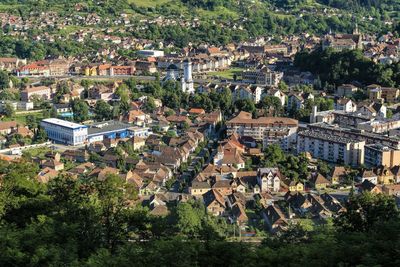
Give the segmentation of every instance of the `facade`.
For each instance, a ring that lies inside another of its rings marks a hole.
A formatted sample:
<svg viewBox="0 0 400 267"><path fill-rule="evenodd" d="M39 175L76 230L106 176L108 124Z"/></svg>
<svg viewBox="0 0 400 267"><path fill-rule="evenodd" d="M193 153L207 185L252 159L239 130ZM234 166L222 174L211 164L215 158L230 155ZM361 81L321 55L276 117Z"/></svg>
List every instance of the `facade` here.
<svg viewBox="0 0 400 267"><path fill-rule="evenodd" d="M365 141L360 141L352 138L336 136L331 133L326 133L318 131L305 130L298 133L297 146L297 153L310 152L313 157L331 162L339 163L349 165L359 165L364 163L364 151Z"/></svg>
<svg viewBox="0 0 400 267"><path fill-rule="evenodd" d="M400 95L400 90L396 88L388 87L382 87L379 85L368 85L367 88L369 96L369 100L374 101L372 102L379 101L384 101L388 103L395 103L399 97Z"/></svg>
<svg viewBox="0 0 400 267"><path fill-rule="evenodd" d="M281 117L262 117L255 119L253 119L251 114L243 111L234 118L226 123L228 135L237 134L240 136L246 136L254 138L257 141L262 142L263 146L265 147L272 144L279 144L287 152L296 142L296 135L298 127L298 121L294 119Z"/></svg>
<svg viewBox="0 0 400 267"><path fill-rule="evenodd" d="M383 146L378 144L371 144L365 146L365 159L364 161L366 165L370 167L374 167L383 166L392 167L400 165L400 150L398 150L388 147Z"/></svg>
<svg viewBox="0 0 400 267"><path fill-rule="evenodd" d="M356 91L357 93L358 88L355 86L351 84L344 84L342 85L337 87L336 95L340 97L351 97Z"/></svg>
<svg viewBox="0 0 400 267"><path fill-rule="evenodd" d="M256 104L260 102L262 93L262 88L258 86L249 86L245 87L241 86L239 86L234 88L236 89L233 92L232 91L234 100L249 99L255 102Z"/></svg>
<svg viewBox="0 0 400 267"><path fill-rule="evenodd" d="M281 179L282 181L281 174L278 168L259 168L257 172L257 181L260 187L262 193L263 192L279 192L281 185Z"/></svg>
<svg viewBox="0 0 400 267"><path fill-rule="evenodd" d="M62 143L70 145L81 145L85 143L87 139L88 135L88 127L86 126L75 123L54 118L48 118L50 119L45 119L41 121L41 126L46 132L49 139L53 141Z"/></svg>
<svg viewBox="0 0 400 267"><path fill-rule="evenodd" d="M164 53L163 51L155 50L141 50L137 52L138 55L142 57L164 57Z"/></svg>
<svg viewBox="0 0 400 267"><path fill-rule="evenodd" d="M90 143L103 141L105 138L110 139L123 138L127 138L132 136L130 131L131 125L117 121L104 121L106 122L101 122L92 124L88 129L88 142Z"/></svg>
<svg viewBox="0 0 400 267"><path fill-rule="evenodd" d="M243 71L242 74L242 78L244 82L248 83L261 85L268 86L277 86L282 78L283 78L283 73L281 72L274 71L270 70L267 66L263 65L262 66L258 66L256 69Z"/></svg>
<svg viewBox="0 0 400 267"><path fill-rule="evenodd" d="M24 89L21 93L21 97L22 101L26 102L30 102L32 96L36 95L37 96L46 100L50 99L51 95L51 90L49 87L43 86L39 86L37 87L28 87Z"/></svg>

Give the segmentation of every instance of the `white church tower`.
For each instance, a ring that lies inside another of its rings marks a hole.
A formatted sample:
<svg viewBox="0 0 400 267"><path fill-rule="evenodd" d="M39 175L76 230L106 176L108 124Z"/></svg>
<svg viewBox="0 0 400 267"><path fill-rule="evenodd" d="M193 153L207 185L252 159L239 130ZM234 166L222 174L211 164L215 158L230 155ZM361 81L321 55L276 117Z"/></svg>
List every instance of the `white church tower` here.
<svg viewBox="0 0 400 267"><path fill-rule="evenodd" d="M183 63L184 71L184 76L181 80L182 84L182 88L183 92L194 93L194 85L192 75L192 61L191 63L190 59L185 59Z"/></svg>

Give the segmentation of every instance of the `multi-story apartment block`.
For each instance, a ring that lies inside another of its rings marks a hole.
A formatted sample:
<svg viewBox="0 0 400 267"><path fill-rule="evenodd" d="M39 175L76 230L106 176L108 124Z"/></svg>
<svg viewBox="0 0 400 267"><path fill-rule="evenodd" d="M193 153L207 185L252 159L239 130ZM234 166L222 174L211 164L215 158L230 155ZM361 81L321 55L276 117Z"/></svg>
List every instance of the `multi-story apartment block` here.
<svg viewBox="0 0 400 267"><path fill-rule="evenodd" d="M364 151L365 141L360 141L356 139L345 137L336 136L332 134L318 131L309 130L305 130L298 133L297 148L298 153L309 152L313 157L331 162L339 163L349 165L356 165L363 164L364 158Z"/></svg>
<svg viewBox="0 0 400 267"><path fill-rule="evenodd" d="M274 71L270 70L267 66L263 65L259 65L256 69L248 70L242 72L242 80L248 83L256 84L268 86L277 86L280 81L283 77L283 73L281 72Z"/></svg>
<svg viewBox="0 0 400 267"><path fill-rule="evenodd" d="M365 146L365 164L370 167L376 167L381 166L392 167L400 165L400 150L391 148L392 147L383 146L379 144L370 144Z"/></svg>
<svg viewBox="0 0 400 267"><path fill-rule="evenodd" d="M372 133L370 132L366 132L362 130L357 130L346 128L340 127L336 125L331 125L324 123L317 123L308 125L308 129L315 131L323 132L323 133L334 136L344 137L366 142L366 144L380 144L383 146L392 147L395 149L400 149L400 138L393 136L389 137L381 134Z"/></svg>
<svg viewBox="0 0 400 267"><path fill-rule="evenodd" d="M21 97L22 101L27 102L29 102L34 95L35 95L45 100L46 100L50 99L51 95L51 90L49 87L43 86L39 86L37 87L28 87L24 89L21 93Z"/></svg>
<svg viewBox="0 0 400 267"><path fill-rule="evenodd" d="M400 95L400 91L398 88L386 87L382 87L379 85L372 84L374 85L371 85L367 86L368 93L369 95L369 99L374 102L377 101L384 101L388 103L395 103L399 97Z"/></svg>
<svg viewBox="0 0 400 267"><path fill-rule="evenodd" d="M298 127L298 121L294 119L281 117L261 117L253 120L251 113L241 111L235 118L234 118L226 123L228 135L236 133L240 136L246 136L254 138L257 141L262 142L264 147L273 144L279 144L284 150L288 151L296 142L296 135Z"/></svg>

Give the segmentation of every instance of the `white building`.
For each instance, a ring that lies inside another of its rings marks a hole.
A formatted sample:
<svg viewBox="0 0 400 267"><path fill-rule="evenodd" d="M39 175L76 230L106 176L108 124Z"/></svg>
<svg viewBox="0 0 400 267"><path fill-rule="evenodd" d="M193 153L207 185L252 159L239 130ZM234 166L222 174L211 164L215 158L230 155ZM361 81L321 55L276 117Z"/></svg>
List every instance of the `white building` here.
<svg viewBox="0 0 400 267"><path fill-rule="evenodd" d="M257 181L261 189L261 192L277 192L280 190L281 180L281 174L279 170L279 168L259 168L257 174Z"/></svg>
<svg viewBox="0 0 400 267"><path fill-rule="evenodd" d="M306 130L298 132L297 137L297 153L308 152L315 158L321 159L332 162L348 165L359 165L364 163L364 151L365 141L361 141L351 138L335 135L332 133L326 133L314 130Z"/></svg>
<svg viewBox="0 0 400 267"><path fill-rule="evenodd" d="M155 50L141 50L137 52L138 55L142 57L164 57L164 53L163 51Z"/></svg>
<svg viewBox="0 0 400 267"><path fill-rule="evenodd" d="M190 94L195 92L194 89L194 85L192 75L192 62L189 60L191 59L186 59L183 64L184 66L184 75L182 79L181 80L183 93L184 92L190 93Z"/></svg>
<svg viewBox="0 0 400 267"><path fill-rule="evenodd" d="M49 139L53 141L70 145L81 145L85 143L87 139L88 135L88 127L80 124L75 123L54 118L48 118L50 119L45 119L41 121L41 126L46 132Z"/></svg>

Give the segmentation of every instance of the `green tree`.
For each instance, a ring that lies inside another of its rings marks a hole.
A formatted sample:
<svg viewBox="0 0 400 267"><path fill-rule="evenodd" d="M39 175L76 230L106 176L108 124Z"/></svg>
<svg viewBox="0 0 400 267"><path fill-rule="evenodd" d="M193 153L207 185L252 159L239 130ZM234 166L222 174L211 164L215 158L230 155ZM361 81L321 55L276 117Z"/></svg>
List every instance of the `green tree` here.
<svg viewBox="0 0 400 267"><path fill-rule="evenodd" d="M336 218L335 223L341 230L347 231L366 232L380 227L383 222L399 219L399 212L397 208L395 200L392 196L388 196L383 194L374 194L367 192L351 197L350 199L346 204L346 212L342 213Z"/></svg>
<svg viewBox="0 0 400 267"><path fill-rule="evenodd" d="M80 99L76 99L72 101L72 108L74 115L74 120L78 122L81 122L89 119L89 108L85 101L84 101Z"/></svg>
<svg viewBox="0 0 400 267"><path fill-rule="evenodd" d="M10 118L14 116L15 114L15 110L12 104L10 103L6 103L5 107L4 108L3 113L4 113L6 117Z"/></svg>
<svg viewBox="0 0 400 267"><path fill-rule="evenodd" d="M95 119L99 121L108 120L112 118L112 108L108 103L103 100L100 100L96 102L96 103L94 111L95 113Z"/></svg>
<svg viewBox="0 0 400 267"><path fill-rule="evenodd" d="M9 77L8 73L5 71L0 70L0 90L3 90L9 87L10 78Z"/></svg>

